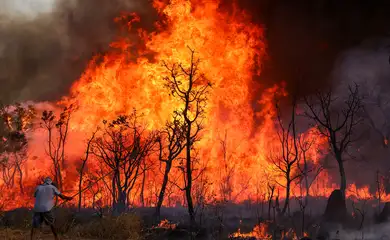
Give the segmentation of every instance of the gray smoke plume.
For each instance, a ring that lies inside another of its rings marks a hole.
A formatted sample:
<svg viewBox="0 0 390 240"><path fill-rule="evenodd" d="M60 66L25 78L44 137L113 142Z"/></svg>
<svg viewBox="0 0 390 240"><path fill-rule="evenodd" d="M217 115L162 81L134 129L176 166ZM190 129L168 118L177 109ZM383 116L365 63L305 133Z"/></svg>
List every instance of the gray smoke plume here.
<svg viewBox="0 0 390 240"><path fill-rule="evenodd" d="M114 22L114 18L119 16L122 12L137 12L141 17L144 27L148 28L152 25L154 13L148 1L142 0L37 0L30 1L13 0L2 0L0 6L0 102L7 103L30 100L36 101L47 100L54 100L67 93L72 83L79 77L86 65L93 55L106 51L110 42L114 40L118 32L118 25Z"/></svg>
<svg viewBox="0 0 390 240"><path fill-rule="evenodd" d="M388 175L390 168L390 163L388 160L390 146L388 141L390 136L390 66L389 62L390 48L390 38L373 38L364 41L359 45L344 52L335 63L335 67L332 73L333 86L337 92L338 97L342 98L346 96L348 92L348 85L355 84L359 84L359 90L363 98L363 102L364 110L363 114L364 122L356 131L360 136L359 140L354 147L353 153L347 162L347 180L359 184L367 184L371 185L371 191L375 193L377 170L383 175Z"/></svg>

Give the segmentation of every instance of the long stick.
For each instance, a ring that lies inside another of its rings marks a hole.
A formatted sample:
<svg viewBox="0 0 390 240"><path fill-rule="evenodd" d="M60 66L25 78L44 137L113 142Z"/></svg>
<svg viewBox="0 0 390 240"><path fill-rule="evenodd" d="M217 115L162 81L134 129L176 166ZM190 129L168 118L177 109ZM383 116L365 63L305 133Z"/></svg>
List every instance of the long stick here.
<svg viewBox="0 0 390 240"><path fill-rule="evenodd" d="M70 197L73 198L87 190L93 185L95 184L109 175L115 171L113 170L109 172L98 179L92 183L91 183L86 187L72 196ZM64 200L63 202L53 208L57 208L61 206L67 202L71 200Z"/></svg>

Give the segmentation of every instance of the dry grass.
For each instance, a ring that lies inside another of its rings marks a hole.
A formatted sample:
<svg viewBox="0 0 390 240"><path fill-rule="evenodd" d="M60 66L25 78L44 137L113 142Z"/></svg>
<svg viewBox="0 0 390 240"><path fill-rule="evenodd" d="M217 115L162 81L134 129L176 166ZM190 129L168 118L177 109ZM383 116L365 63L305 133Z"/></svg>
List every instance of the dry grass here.
<svg viewBox="0 0 390 240"><path fill-rule="evenodd" d="M0 229L0 239L14 240L25 239L26 239L26 232L25 232L21 230L15 230L7 228L2 228L4 229Z"/></svg>
<svg viewBox="0 0 390 240"><path fill-rule="evenodd" d="M56 217L56 227L62 239L76 239L80 240L97 239L105 239L142 240L142 226L140 218L132 214L124 214L118 217L113 217L109 216L101 218L91 218L91 220L87 222L80 222L76 223L71 211L62 210L57 212ZM29 239L31 224L31 213L24 211L15 211L8 216L5 222L7 224L0 224L0 240L16 240ZM36 239L46 240L47 239L53 239L53 236L49 227L43 224L42 231L37 231Z"/></svg>
<svg viewBox="0 0 390 240"><path fill-rule="evenodd" d="M94 220L87 224L79 225L75 226L70 230L69 235L80 238L103 239L117 239L138 240L142 240L142 227L140 219L136 216L131 214L124 214L118 217L105 217L98 220Z"/></svg>

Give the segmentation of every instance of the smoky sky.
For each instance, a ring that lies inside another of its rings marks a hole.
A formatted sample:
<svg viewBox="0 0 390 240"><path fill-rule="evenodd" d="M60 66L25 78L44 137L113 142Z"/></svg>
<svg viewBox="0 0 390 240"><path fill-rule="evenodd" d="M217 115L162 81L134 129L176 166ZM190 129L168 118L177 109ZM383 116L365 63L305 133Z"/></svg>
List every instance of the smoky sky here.
<svg viewBox="0 0 390 240"><path fill-rule="evenodd" d="M239 2L251 12L257 22L263 23L266 29L266 37L268 44L269 61L265 64L262 79L271 83L282 80L288 83L287 87L294 88L298 82L303 82L299 85L301 94L308 94L316 89L326 87L331 84L330 74L335 66L335 62L344 51L357 46L367 39L390 36L390 1L319 0L309 1L305 0L289 1L280 1L266 0L260 1L248 0Z"/></svg>
<svg viewBox="0 0 390 240"><path fill-rule="evenodd" d="M106 51L109 43L114 39L119 30L112 20L123 11L134 11L139 13L146 28L152 28L157 17L148 0L58 0L50 13L41 13L32 19L15 18L0 13L0 101L8 103L16 101L34 100L39 101L57 99L67 94L71 85L80 75L88 62L94 54ZM301 94L308 94L315 89L328 86L331 82L329 77L336 61L343 52L358 45L367 38L388 36L390 32L390 5L384 1L353 1L325 0L317 1L299 0L295 1L255 0L235 1L251 14L255 22L264 26L268 48L268 60L264 62L262 75L257 80L267 85L282 81L287 82L287 87L293 87L300 81ZM232 0L225 0L229 4Z"/></svg>
<svg viewBox="0 0 390 240"><path fill-rule="evenodd" d="M137 12L143 19L144 28L150 28L153 24L155 15L150 4L144 0L56 0L52 11L39 13L35 16L0 12L0 101L4 103L31 100L36 101L55 100L68 93L71 85L81 74L86 65L93 55L105 52L108 48L109 43L117 36L119 29L113 19L123 12ZM12 0L3 1L3 6L11 6ZM25 14L29 10L22 9Z"/></svg>

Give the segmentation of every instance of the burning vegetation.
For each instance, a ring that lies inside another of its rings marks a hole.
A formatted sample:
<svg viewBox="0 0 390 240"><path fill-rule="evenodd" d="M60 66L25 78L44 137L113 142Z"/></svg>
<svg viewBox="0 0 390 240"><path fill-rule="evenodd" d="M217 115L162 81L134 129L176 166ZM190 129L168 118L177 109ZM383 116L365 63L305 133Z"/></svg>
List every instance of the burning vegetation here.
<svg viewBox="0 0 390 240"><path fill-rule="evenodd" d="M252 239L261 240L272 239L272 235L268 234L267 231L268 229L267 225L263 224L260 224L255 226L252 232L246 233L241 233L239 228L238 231L234 233L229 236L232 239L244 239L248 238Z"/></svg>
<svg viewBox="0 0 390 240"><path fill-rule="evenodd" d="M266 50L263 27L252 23L249 15L234 5L227 11L221 9L219 0L207 1L172 0L168 1L153 0L153 5L160 17L154 32L148 32L138 26L141 19L135 14L125 13L114 20L122 27L116 41L111 43L109 53L94 56L82 75L72 87L69 95L54 103L21 104L1 107L0 130L0 208L7 210L32 206L34 185L44 176L51 175L59 189L77 197L66 205L79 209L91 208L101 213L107 208L119 215L134 207L153 207L158 220L164 207L185 206L188 212L190 225L196 226L204 208L214 206L218 220L224 218L217 206L224 204L256 203L268 210L262 216L274 222L286 216L292 216L291 206L293 201L299 205L301 226L298 230L285 230L283 238L296 239L307 235L305 217L311 199L329 196L334 189L340 189L341 200L351 199L356 202L374 200L379 204L390 199L384 187L384 180L378 176L376 191L347 181L344 162L355 139L355 128L361 124L363 107L358 85L350 86L345 98L337 98L334 91L322 92L300 99L298 92L287 92L284 83L267 88L254 80L261 72ZM249 233L236 232L230 235L231 238L273 239L266 223L260 223ZM335 182L322 162L327 155L332 155L340 174L340 183ZM354 213L362 216L360 228L364 227L364 206L353 205ZM177 226L164 219L156 228L175 230ZM131 33L137 33L137 41L133 41ZM383 144L387 146L386 136Z"/></svg>

